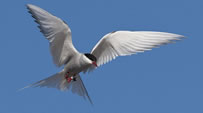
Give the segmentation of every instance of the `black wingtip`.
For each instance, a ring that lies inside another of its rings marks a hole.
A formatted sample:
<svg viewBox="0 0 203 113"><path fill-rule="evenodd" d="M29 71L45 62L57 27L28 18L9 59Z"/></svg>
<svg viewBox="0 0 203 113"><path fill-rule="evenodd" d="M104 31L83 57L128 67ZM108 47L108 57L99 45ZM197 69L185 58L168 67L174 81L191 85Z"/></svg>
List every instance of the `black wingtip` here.
<svg viewBox="0 0 203 113"><path fill-rule="evenodd" d="M30 10L31 4L27 4L25 5L28 10Z"/></svg>

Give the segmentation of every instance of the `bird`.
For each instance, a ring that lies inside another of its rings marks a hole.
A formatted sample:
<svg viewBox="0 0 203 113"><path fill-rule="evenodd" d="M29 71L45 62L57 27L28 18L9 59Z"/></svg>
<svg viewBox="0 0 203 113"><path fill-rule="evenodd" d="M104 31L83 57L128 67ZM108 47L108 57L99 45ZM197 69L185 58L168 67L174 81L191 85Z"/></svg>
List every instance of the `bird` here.
<svg viewBox="0 0 203 113"><path fill-rule="evenodd" d="M81 78L80 75L81 72L90 72L120 56L125 56L143 52L162 45L175 42L175 41L180 40L185 37L182 35L167 32L149 31L132 31L122 30L110 32L102 37L98 42L93 48L90 53L82 53L77 50L74 46L72 42L71 30L66 22L41 8L37 6L30 4L26 4L28 11L32 16L35 20L36 23L38 23L40 31L45 37L49 42L50 47L50 51L53 59L54 64L58 67L64 67L61 71L49 77L27 86L23 88L34 87L41 87L56 88L62 91L71 90L72 92L77 94L85 99L88 99L91 104L93 103Z"/></svg>

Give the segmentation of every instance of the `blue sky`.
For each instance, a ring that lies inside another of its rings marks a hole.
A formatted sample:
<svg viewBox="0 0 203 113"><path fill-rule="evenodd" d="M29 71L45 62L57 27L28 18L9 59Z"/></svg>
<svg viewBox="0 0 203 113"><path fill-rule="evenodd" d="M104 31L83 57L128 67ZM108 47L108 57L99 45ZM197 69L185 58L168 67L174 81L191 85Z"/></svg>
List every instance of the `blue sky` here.
<svg viewBox="0 0 203 113"><path fill-rule="evenodd" d="M39 1L33 0L2 0L0 3L0 29L1 33L0 50L1 51L0 62L1 73L0 80L0 113L203 113L203 69L203 54L202 50L203 46L202 30L203 22L203 0L106 0L48 0ZM71 27L74 45L80 52L89 52L101 37L110 31L121 30L159 31L181 34L187 37L187 38L174 44L165 45L147 52L125 57L120 57L109 63L88 74L82 74L83 81L94 103L93 108L89 103L82 98L70 92L61 92L55 89L41 88L30 88L17 93L18 89L49 76L61 70L55 66L50 55L48 42L39 31L36 24L24 5L29 3L36 5L44 9L66 21Z"/></svg>

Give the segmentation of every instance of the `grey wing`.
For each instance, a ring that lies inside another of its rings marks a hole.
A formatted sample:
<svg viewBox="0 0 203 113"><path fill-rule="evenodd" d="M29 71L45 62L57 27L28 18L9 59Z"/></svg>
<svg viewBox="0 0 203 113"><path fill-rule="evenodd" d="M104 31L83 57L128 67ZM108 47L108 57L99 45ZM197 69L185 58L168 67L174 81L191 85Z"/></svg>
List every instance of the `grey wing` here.
<svg viewBox="0 0 203 113"><path fill-rule="evenodd" d="M175 40L179 40L184 37L184 36L176 34L163 32L143 31L115 31L117 32L113 32L106 35L98 42L92 50L91 52L97 59L97 65L99 66L106 63L119 56L123 56L128 55L135 54L137 53L146 51L158 46L161 45L173 42Z"/></svg>
<svg viewBox="0 0 203 113"><path fill-rule="evenodd" d="M49 41L50 43L50 48L54 63L58 66L61 66L66 62L73 56L79 52L75 49L75 48L72 43L71 32L71 31L68 25L63 21L59 18L36 6L29 4L28 3L27 7L33 18L35 18L35 23L36 21L39 25L40 30Z"/></svg>

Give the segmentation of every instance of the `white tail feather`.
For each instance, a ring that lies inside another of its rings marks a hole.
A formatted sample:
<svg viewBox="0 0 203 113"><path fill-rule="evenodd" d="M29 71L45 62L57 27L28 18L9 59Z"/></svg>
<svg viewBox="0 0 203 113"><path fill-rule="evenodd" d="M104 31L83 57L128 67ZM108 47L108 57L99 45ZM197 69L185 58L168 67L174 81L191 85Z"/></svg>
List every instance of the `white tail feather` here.
<svg viewBox="0 0 203 113"><path fill-rule="evenodd" d="M71 81L69 84L65 78L65 74L64 71L62 71L60 72L55 74L49 77L32 84L18 90L19 91L20 91L26 88L33 87L43 87L52 88L56 88L62 91L69 90L71 89L72 92L84 97L84 99L88 98L88 100L89 100L91 104L93 104L84 85L82 79L81 79L79 74L76 75L76 81Z"/></svg>

